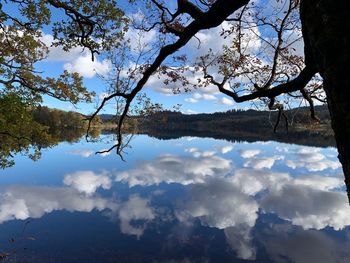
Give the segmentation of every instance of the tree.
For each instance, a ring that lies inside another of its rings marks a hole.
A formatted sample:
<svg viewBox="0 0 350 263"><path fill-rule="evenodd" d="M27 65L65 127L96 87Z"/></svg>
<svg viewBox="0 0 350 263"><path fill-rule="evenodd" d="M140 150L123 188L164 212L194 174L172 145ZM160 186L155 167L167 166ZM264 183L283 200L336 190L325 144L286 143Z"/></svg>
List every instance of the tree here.
<svg viewBox="0 0 350 263"><path fill-rule="evenodd" d="M0 81L2 92L17 92L23 97L29 97L33 100L40 101L42 95L48 95L63 101L68 101L74 103L81 101L90 101L93 94L87 91L82 84L82 78L76 73L69 73L65 70L58 78L44 77L35 69L36 63L46 58L48 54L48 48L42 40L44 26L51 26L54 39L53 46L60 46L66 51L78 46L88 49L92 55L92 59L102 49L107 50L112 42L115 47L123 34L124 18L123 13L116 5L115 0L89 1L76 0L72 1L40 0L5 0L0 5L0 37L1 41L0 50ZM51 15L55 10L60 13L58 18Z"/></svg>
<svg viewBox="0 0 350 263"><path fill-rule="evenodd" d="M131 109L133 103L143 90L150 78L156 74L163 77L165 84L177 83L186 90L214 85L223 93L238 103L246 101L259 99L272 110L278 110L283 118L283 94L306 100L310 106L311 117L317 121L313 108L314 100L324 101L322 94L324 89L330 113L341 162L347 183L350 183L350 112L346 90L349 86L349 32L350 23L346 15L346 0L266 0L256 3L252 0L177 0L176 3L160 0L129 1L118 7L116 1L60 1L52 0L12 1L7 2L18 3L22 14L28 20L25 22L2 11L0 16L2 25L1 38L8 39L8 46L2 45L0 65L1 83L8 89L32 90L34 94L43 93L74 101L78 98L85 98L89 95L79 88L81 83L78 76L72 76L66 73L61 77L62 81L41 78L34 74L32 65L45 54L39 40L41 25L50 23L50 8L56 8L65 12L67 20L54 23L53 30L57 45L63 46L66 50L77 45L88 48L93 56L102 50L109 54L114 66L113 77L106 81L109 85L108 94L94 113L89 118L91 122L109 101L117 99L120 114L118 126L118 143L108 150L116 149L119 154L123 146L122 129L124 121ZM194 61L179 52L202 31L217 27L230 21L230 27L222 31L222 39L232 37L232 42L223 47L223 51L220 55L209 52ZM139 41L136 47L123 38L123 26L128 23L129 27L147 34L155 30L161 38L150 47ZM145 12L129 19L125 18L122 9L129 9L130 4ZM203 78L193 84L186 76L188 71L203 73ZM301 56L294 49L294 45L303 37L305 54ZM29 50L21 53L29 56L12 56L16 50L26 50L25 45L13 45L17 43L32 43ZM258 50L248 49L249 43L256 40L262 41L264 45ZM268 14L263 7L270 7L272 11ZM15 67L8 64L15 58ZM259 28L263 29L264 34L259 34ZM180 90L175 86L175 93Z"/></svg>
<svg viewBox="0 0 350 263"><path fill-rule="evenodd" d="M310 105L311 117L317 121L313 107L314 100L327 101L331 117L339 154L339 159L343 166L346 182L350 182L350 105L347 101L346 91L349 87L349 50L349 30L350 24L346 14L346 1L318 0L288 0L260 1L261 5L279 4L283 7L267 16L259 11L252 0L222 0L210 1L200 0L196 1L178 0L175 8L165 1L150 0L145 1L148 9L147 14L133 27L148 32L155 30L165 34L156 56L147 60L128 77L137 80L126 88L115 81L114 89L103 101L92 117L96 115L107 102L117 97L123 99L124 103L119 120L119 141L110 150L116 148L118 153L122 144L121 127L134 99L143 89L152 74L162 74L169 77L163 82L167 83L179 81L181 85L190 85L189 81L181 75L186 70L186 65L174 67L164 65L171 58L182 62L186 61L185 56L178 55L178 51L183 47L201 31L219 26L226 21L234 22L233 26L221 35L224 37L231 34L237 34L231 46L226 46L223 54L217 58L211 53L201 57L194 69L203 71L205 80L193 85L194 88L206 86L210 83L216 85L218 89L238 103L251 100L260 99L267 104L270 109L278 109L283 117L283 105L277 101L279 96L285 94L305 99ZM266 53L271 55L270 64L264 64L264 54L246 54L243 45L248 29L264 41L270 42L253 30L259 27L269 27L275 38L274 44L268 43ZM290 41L291 33L302 32L305 48L304 57L293 54L293 44L298 38ZM209 71L213 65L217 70L214 77ZM242 81L242 76L248 76L248 80ZM327 98L322 98L323 89Z"/></svg>
<svg viewBox="0 0 350 263"><path fill-rule="evenodd" d="M0 130L0 152L1 168L13 165L11 158L16 153L22 153L36 160L40 155L40 146L53 143L47 128L33 118L33 111L40 103L44 95L75 104L81 101L90 102L95 93L89 91L83 86L82 77L78 74L65 71L57 77L50 76L46 77L36 69L37 63L43 60L47 57L49 49L43 41L43 31L45 27L50 27L54 38L52 45L61 47L66 51L78 46L90 51L92 58L102 50L107 50L112 43L114 48L123 34L126 20L122 11L116 5L115 0L87 1L78 0L70 1L46 0L5 0L0 2ZM55 112L49 115L59 120L60 112ZM43 112L41 117L46 118Z"/></svg>
<svg viewBox="0 0 350 263"><path fill-rule="evenodd" d="M30 101L22 101L22 98L17 95L12 93L13 94L0 95L0 142L1 140L0 149L0 168L6 168L14 165L14 161L13 158L16 154L21 153L26 155L33 160L37 160L41 155L40 148L47 147L57 144L57 140L48 134L47 127L44 126L33 120L32 112L29 108Z"/></svg>

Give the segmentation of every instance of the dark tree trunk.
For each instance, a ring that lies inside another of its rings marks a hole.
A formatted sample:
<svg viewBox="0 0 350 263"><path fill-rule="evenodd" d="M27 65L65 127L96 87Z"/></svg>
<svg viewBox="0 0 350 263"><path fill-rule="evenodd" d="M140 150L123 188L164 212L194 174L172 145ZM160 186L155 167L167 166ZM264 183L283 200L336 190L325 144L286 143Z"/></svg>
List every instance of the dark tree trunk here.
<svg viewBox="0 0 350 263"><path fill-rule="evenodd" d="M339 155L338 157L342 165L348 190L348 195L350 199L350 96L350 14L348 6L350 0L302 0L301 5L301 20L303 28L303 33L305 41L305 48L306 64L313 66L320 73L324 80L324 89L327 95L328 105L332 121L332 127L334 131Z"/></svg>

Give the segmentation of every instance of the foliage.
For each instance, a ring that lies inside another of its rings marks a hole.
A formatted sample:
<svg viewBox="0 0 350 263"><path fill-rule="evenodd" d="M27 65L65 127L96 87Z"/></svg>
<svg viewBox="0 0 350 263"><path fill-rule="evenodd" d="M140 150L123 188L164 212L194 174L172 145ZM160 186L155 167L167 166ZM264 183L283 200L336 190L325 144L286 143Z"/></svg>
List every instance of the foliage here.
<svg viewBox="0 0 350 263"><path fill-rule="evenodd" d="M40 106L40 105L33 110L33 119L37 122L48 127L52 130L58 128L82 128L86 127L87 123L85 116L79 113L72 111L67 112L62 110L55 109L51 109L45 106ZM98 126L101 122L99 116L97 116L91 126Z"/></svg>
<svg viewBox="0 0 350 263"><path fill-rule="evenodd" d="M58 77L44 77L35 69L36 63L47 57L49 49L43 41L43 29L48 26L52 28L54 40L52 46L60 46L66 51L78 46L89 49L93 56L101 50L107 50L111 45L116 46L126 27L126 20L122 11L114 0L92 1L94 0L84 1L79 0L69 1L43 0L5 0L0 5L0 37L1 41L0 48L0 88L8 92L14 92L25 98L40 101L42 95L48 95L64 101L75 103L82 101L90 101L94 94L86 90L82 83L82 79L78 74L65 71ZM52 14L56 12L56 17Z"/></svg>
<svg viewBox="0 0 350 263"><path fill-rule="evenodd" d="M14 163L13 159L14 155L21 153L36 161L41 156L40 149L57 143L57 141L48 134L48 128L33 120L32 112L27 102L23 101L21 97L13 93L0 95L0 142L1 140L0 149L0 167L5 168L13 165Z"/></svg>
<svg viewBox="0 0 350 263"><path fill-rule="evenodd" d="M81 115L70 112L50 111L37 107L42 100L42 96L47 95L62 101L67 101L75 104L79 102L91 102L95 94L84 87L82 78L78 73L63 71L58 77L46 76L36 69L38 63L48 57L50 47L44 43L44 30L50 27L53 37L52 46L59 46L65 51L78 47L90 50L92 58L102 50L107 51L111 46L116 47L127 28L127 20L115 0L103 0L99 1L87 0L74 0L70 1L52 0L5 0L0 3L0 132L1 149L0 154L2 168L13 165L12 157L18 153L27 155L34 160L40 157L40 149L58 142L49 133L49 127L83 127Z"/></svg>
<svg viewBox="0 0 350 263"><path fill-rule="evenodd" d="M24 155L35 161L41 157L41 149L54 146L61 141L75 142L81 138L86 132L87 122L85 117L78 113L72 111L68 112L63 111L40 106L30 105L30 101L23 101L23 98L13 93L9 93L0 95L0 168L6 168L14 165L14 157L18 154ZM98 127L102 121L97 116L92 125L93 128L89 134L92 138L99 137L100 131Z"/></svg>

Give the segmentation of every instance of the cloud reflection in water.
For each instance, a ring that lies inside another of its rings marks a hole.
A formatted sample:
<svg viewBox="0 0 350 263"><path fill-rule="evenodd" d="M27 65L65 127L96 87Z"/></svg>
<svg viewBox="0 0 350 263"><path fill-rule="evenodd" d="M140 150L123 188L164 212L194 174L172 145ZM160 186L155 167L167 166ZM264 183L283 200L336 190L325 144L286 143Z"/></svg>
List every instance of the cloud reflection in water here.
<svg viewBox="0 0 350 263"><path fill-rule="evenodd" d="M241 158L243 167L237 167L227 153L233 153L237 147L224 147L202 151L197 148L187 148L185 156L164 153L153 160L140 162L133 168L115 173L107 172L80 171L64 175L63 183L66 187L22 186L9 186L0 188L0 223L14 219L38 218L55 210L62 210L84 212L108 210L108 215L119 220L121 232L140 238L151 222L162 219L162 214L153 200L168 193L159 184L171 184L181 186L189 197L184 201L180 196L172 199L173 219L189 225L197 218L201 225L223 230L227 242L240 258L254 260L258 252L253 241L256 237L254 230L261 215L274 214L296 228L298 227L310 233L329 227L339 230L350 225L350 214L346 194L340 190L344 185L343 178L333 175L340 163L330 159L317 148L295 146L291 149L275 149L272 154L266 154L260 149L237 149L237 158ZM109 190L108 195L116 191L115 184L126 184L130 187L148 187L158 185L157 191L143 195L133 194L122 200L117 200L115 196L102 196L98 189ZM270 239L264 244L271 256L277 258L284 255L297 262L307 262L291 250L285 251L275 239ZM295 168L305 168L310 172L306 175L296 174ZM267 169L274 167L277 160L279 166L284 166L283 171ZM325 173L328 168L333 171L332 175ZM288 244L287 238L280 241ZM323 174L316 174L312 171L323 172ZM321 234L316 235L322 240ZM225 154L225 159L221 154Z"/></svg>

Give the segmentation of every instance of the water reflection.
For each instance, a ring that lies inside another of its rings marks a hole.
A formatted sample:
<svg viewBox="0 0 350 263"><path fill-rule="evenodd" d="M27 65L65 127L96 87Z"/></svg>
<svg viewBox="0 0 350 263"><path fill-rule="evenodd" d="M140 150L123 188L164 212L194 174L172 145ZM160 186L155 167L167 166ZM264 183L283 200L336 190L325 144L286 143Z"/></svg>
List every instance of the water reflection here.
<svg viewBox="0 0 350 263"><path fill-rule="evenodd" d="M72 212L76 211L83 212L90 212L94 209L101 210L108 208L114 211L117 206L116 204L104 198L97 196L91 196L83 195L74 189L61 187L29 186L10 186L1 188L0 201L0 222L2 223L9 220L16 219L24 220L30 218L39 218L48 213L59 210L66 210Z"/></svg>
<svg viewBox="0 0 350 263"><path fill-rule="evenodd" d="M32 262L41 262L43 250L50 250L50 244L42 240L57 240L58 231L65 233L67 239L80 240L68 247L57 241L56 245L64 247L64 255L57 256L52 262L108 262L199 262L240 262L245 260L253 262L347 262L349 258L350 211L339 164L332 149L326 149L274 143L254 144L228 144L222 141L208 140L182 140L163 142L157 151L131 157L138 161L120 169L120 162L113 168L97 171L84 169L84 162L97 157L84 154L80 144L67 151L81 158L81 162L71 167L72 171L61 175L61 184L49 186L37 185L3 184L0 189L0 231L18 228L23 220L34 218L39 230L52 226L47 237L37 238L31 245L36 252ZM92 241L95 249L86 251L76 231L68 224L77 219ZM0 244L6 244L0 253L10 248L6 241L9 235L0 234ZM110 162L111 155L98 159L101 164ZM147 142L143 139L136 144L147 149ZM16 257L26 258L26 252L17 252ZM58 219L67 223L60 225L55 224ZM68 253L76 253L74 258L67 257ZM87 253L88 257L77 252L78 250ZM73 216L67 215L65 211L69 211Z"/></svg>
<svg viewBox="0 0 350 263"><path fill-rule="evenodd" d="M209 156L204 152L196 157L188 156L178 156L169 154L160 156L153 160L148 162L142 161L135 168L116 174L115 180L120 182L127 183L131 187L138 185L142 186L146 186L163 183L176 183L186 185L204 182L206 177L221 176L229 171L231 167L231 161L217 156Z"/></svg>

